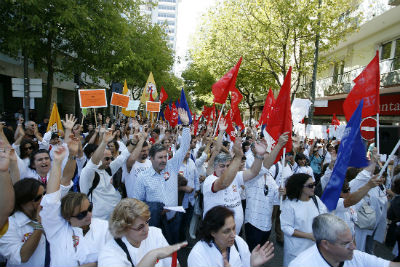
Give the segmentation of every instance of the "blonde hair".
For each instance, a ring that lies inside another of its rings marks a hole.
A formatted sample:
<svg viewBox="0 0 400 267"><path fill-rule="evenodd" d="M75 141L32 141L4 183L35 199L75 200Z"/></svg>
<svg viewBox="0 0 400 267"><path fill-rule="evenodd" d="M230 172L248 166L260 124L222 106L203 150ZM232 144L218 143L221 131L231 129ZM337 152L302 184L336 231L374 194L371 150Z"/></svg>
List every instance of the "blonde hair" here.
<svg viewBox="0 0 400 267"><path fill-rule="evenodd" d="M139 200L131 198L125 198L120 201L114 209L111 216L109 220L109 229L114 238L120 238L125 235L127 228L132 226L135 220L140 217L147 221L150 217L150 212L148 206L143 202Z"/></svg>
<svg viewBox="0 0 400 267"><path fill-rule="evenodd" d="M62 217L68 221L70 220L73 215L74 211L76 207L80 207L82 203L87 197L85 194L76 192L69 192L68 194L64 196L61 200L61 213Z"/></svg>

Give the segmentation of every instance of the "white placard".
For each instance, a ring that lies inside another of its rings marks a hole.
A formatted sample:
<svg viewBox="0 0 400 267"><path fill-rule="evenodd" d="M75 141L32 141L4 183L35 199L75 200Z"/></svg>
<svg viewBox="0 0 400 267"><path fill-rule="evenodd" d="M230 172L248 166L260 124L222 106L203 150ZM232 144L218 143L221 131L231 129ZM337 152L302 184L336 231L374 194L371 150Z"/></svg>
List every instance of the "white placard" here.
<svg viewBox="0 0 400 267"><path fill-rule="evenodd" d="M128 107L125 109L128 111L134 110L138 110L140 104L140 100L129 100Z"/></svg>

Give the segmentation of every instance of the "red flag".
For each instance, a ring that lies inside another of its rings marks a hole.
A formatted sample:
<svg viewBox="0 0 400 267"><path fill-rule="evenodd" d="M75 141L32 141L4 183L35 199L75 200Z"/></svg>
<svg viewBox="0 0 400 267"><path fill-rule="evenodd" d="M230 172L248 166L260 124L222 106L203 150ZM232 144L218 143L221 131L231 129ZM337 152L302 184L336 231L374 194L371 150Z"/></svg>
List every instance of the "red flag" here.
<svg viewBox="0 0 400 267"><path fill-rule="evenodd" d="M343 104L343 108L345 116L347 121L349 121L353 113L356 109L363 98L364 102L362 113L362 118L363 118L375 115L379 112L379 101L380 103L379 95L380 81L379 58L379 53L380 52L376 51L376 56L372 60L361 73L361 74L354 79L355 84L353 88L348 95Z"/></svg>
<svg viewBox="0 0 400 267"><path fill-rule="evenodd" d="M174 127L178 124L178 110L175 104L176 103L172 103L172 108L171 112L170 123L171 127L175 128Z"/></svg>
<svg viewBox="0 0 400 267"><path fill-rule="evenodd" d="M171 119L171 111L169 107L169 105L167 105L164 112L165 119L170 123Z"/></svg>
<svg viewBox="0 0 400 267"><path fill-rule="evenodd" d="M269 92L266 98L262 113L260 117L259 121L256 127L258 128L260 126L266 124L270 113L271 113L273 105L275 104L275 99L272 91L270 87Z"/></svg>
<svg viewBox="0 0 400 267"><path fill-rule="evenodd" d="M222 77L219 81L212 85L212 92L214 96L214 102L217 103L224 104L230 91L231 91L235 88L236 80L241 62L242 61L242 57L241 57L236 65Z"/></svg>
<svg viewBox="0 0 400 267"><path fill-rule="evenodd" d="M235 142L235 136L236 138L235 131L235 130L232 124L232 110L230 109L226 115L225 117L225 121L227 125L226 133L228 134L232 142Z"/></svg>
<svg viewBox="0 0 400 267"><path fill-rule="evenodd" d="M201 114L197 120L195 119L193 120L194 130L194 135L197 135L198 128L200 120L202 116Z"/></svg>
<svg viewBox="0 0 400 267"><path fill-rule="evenodd" d="M292 67L290 67L284 81L272 110L268 119L267 122L266 130L270 136L274 139L276 144L281 134L285 132L289 132L289 140L285 146L287 152L292 151L292 142L291 138L292 128L291 102L290 100L291 90L291 75ZM278 162L281 158L283 151L281 150L276 158L275 162Z"/></svg>
<svg viewBox="0 0 400 267"><path fill-rule="evenodd" d="M240 114L240 109L237 107L233 108L232 109L233 114L232 117L233 123L234 121L236 125L239 126L240 130L243 130L245 127L242 121Z"/></svg>
<svg viewBox="0 0 400 267"><path fill-rule="evenodd" d="M340 125L340 122L337 118L335 113L334 112L332 120L331 125Z"/></svg>
<svg viewBox="0 0 400 267"><path fill-rule="evenodd" d="M233 89L231 91L231 107L232 109L237 108L243 97L239 90L235 87L233 87Z"/></svg>
<svg viewBox="0 0 400 267"><path fill-rule="evenodd" d="M167 101L168 96L164 88L163 87L162 85L159 97L159 99L161 103L162 104L166 99Z"/></svg>

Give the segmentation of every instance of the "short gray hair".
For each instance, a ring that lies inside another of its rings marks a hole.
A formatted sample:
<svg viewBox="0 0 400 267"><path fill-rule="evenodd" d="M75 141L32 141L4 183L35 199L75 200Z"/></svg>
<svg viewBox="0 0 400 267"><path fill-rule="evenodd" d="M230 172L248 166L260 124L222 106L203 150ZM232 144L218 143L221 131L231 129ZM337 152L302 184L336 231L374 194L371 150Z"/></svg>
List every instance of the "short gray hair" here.
<svg viewBox="0 0 400 267"><path fill-rule="evenodd" d="M229 154L225 153L221 152L223 153L220 153L215 157L214 162L214 167L221 163L224 163L232 160L232 158Z"/></svg>
<svg viewBox="0 0 400 267"><path fill-rule="evenodd" d="M338 217L334 215L329 213L325 213L317 216L313 220L312 227L313 235L318 245L322 240L326 240L333 243L337 241L337 236L349 230L348 226L343 220Z"/></svg>

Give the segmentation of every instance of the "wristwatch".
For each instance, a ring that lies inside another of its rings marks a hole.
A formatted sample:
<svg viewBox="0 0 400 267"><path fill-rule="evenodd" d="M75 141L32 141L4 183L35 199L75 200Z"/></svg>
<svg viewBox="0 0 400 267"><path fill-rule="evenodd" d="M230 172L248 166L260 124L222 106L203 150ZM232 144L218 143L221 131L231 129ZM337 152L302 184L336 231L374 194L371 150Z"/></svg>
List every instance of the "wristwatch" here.
<svg viewBox="0 0 400 267"><path fill-rule="evenodd" d="M68 158L68 160L76 160L77 156L69 155Z"/></svg>
<svg viewBox="0 0 400 267"><path fill-rule="evenodd" d="M255 154L255 158L262 160L264 159L264 157L257 154Z"/></svg>
<svg viewBox="0 0 400 267"><path fill-rule="evenodd" d="M189 127L189 124L182 124L182 127Z"/></svg>

